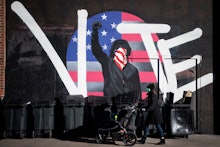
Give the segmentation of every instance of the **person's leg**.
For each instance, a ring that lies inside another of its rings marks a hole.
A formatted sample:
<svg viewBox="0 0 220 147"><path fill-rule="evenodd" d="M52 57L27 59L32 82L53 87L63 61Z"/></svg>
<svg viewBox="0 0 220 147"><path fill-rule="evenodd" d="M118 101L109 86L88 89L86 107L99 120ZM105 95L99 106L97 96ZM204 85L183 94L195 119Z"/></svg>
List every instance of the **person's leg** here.
<svg viewBox="0 0 220 147"><path fill-rule="evenodd" d="M164 137L164 134L161 124L156 124L156 127L159 133L159 135L161 138Z"/></svg>
<svg viewBox="0 0 220 147"><path fill-rule="evenodd" d="M144 136L146 139L149 132L149 124L147 124L144 132Z"/></svg>
<svg viewBox="0 0 220 147"><path fill-rule="evenodd" d="M143 144L145 144L146 139L149 132L149 125L148 123L145 127L144 134L141 139L142 140L137 141Z"/></svg>
<svg viewBox="0 0 220 147"><path fill-rule="evenodd" d="M160 138L160 142L156 144L159 144L157 145L164 144L165 144L165 139L163 130L161 126L161 124L156 124L156 127L159 133Z"/></svg>

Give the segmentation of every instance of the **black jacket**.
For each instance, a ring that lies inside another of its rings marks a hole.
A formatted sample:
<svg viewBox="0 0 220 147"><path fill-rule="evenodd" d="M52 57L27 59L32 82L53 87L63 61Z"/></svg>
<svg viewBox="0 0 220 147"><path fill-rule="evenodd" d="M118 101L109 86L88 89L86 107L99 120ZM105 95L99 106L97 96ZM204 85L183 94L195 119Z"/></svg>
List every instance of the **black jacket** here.
<svg viewBox="0 0 220 147"><path fill-rule="evenodd" d="M149 92L148 94L148 98L146 99L148 102L147 101L148 105L147 107L146 105L146 109L148 113L147 115L146 122L148 124L159 124L163 123L162 113L160 109L158 101L158 97L157 94L156 94L153 92Z"/></svg>

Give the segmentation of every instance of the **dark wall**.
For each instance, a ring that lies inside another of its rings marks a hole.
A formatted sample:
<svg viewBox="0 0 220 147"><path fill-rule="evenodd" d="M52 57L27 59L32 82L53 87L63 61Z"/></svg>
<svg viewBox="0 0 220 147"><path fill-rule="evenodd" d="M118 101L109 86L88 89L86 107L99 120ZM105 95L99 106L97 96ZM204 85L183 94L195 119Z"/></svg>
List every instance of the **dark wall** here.
<svg viewBox="0 0 220 147"><path fill-rule="evenodd" d="M85 0L67 0L63 1L57 0L22 0L20 1L31 14L49 39L58 54L61 58L64 64L66 59L66 50L72 34L77 27L77 10L82 9L87 9L89 17L102 12L109 11L121 11L128 12L137 16L144 20L147 23L160 23L169 24L171 27L171 31L166 34L159 34L160 38L168 39L190 31L196 28L201 28L203 32L202 37L192 43L188 43L180 47L177 52L173 52L174 58L189 58L194 55L198 54L203 57L202 64L199 65L198 73L198 77L213 72L213 32L212 1L202 0L181 0L177 1L173 0L113 0L95 0L91 1ZM59 76L39 43L22 21L11 9L11 4L13 0L6 0L7 11L6 15L7 31L7 39L6 86L6 98L16 98L32 100L37 100L40 98L51 98L63 96L67 94L67 92ZM211 84L196 91L197 95L197 113L198 121L197 130L202 133L214 133L213 119L213 85Z"/></svg>
<svg viewBox="0 0 220 147"><path fill-rule="evenodd" d="M218 63L218 49L217 51L218 45L218 38L217 36L219 32L219 22L217 18L218 10L216 3L216 2L213 1L213 60L214 74L215 72L214 79L214 89L213 87L214 94L213 98L214 98L214 129L215 127L214 131L216 134L220 134L220 125L219 127L220 120L218 118L218 114L220 113L220 109L219 111L218 107L220 104L219 94L218 89L220 82L220 69Z"/></svg>

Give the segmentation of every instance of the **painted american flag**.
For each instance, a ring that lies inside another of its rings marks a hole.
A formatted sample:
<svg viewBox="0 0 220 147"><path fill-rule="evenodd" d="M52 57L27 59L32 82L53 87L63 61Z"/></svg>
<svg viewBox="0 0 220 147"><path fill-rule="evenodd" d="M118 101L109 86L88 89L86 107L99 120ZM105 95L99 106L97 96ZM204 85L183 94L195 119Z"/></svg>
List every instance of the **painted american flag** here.
<svg viewBox="0 0 220 147"><path fill-rule="evenodd" d="M128 41L131 47L132 51L129 57L129 62L136 66L139 72L141 84L142 92L142 99L146 94L146 84L153 83L157 82L156 77L150 64L148 55L146 51L140 35L138 34L120 34L116 29L117 25L122 22L125 23L127 22L132 23L143 23L144 21L140 18L132 14L126 12L114 11L109 11L100 13L91 17L87 20L86 50L87 56L87 91L88 91L87 95L103 96L103 92L104 80L102 74L102 69L100 63L96 59L92 53L91 46L92 24L97 21L99 21L102 23L102 27L99 31L99 42L102 47L104 52L109 55L110 50L112 45L112 42L118 39L124 39ZM77 85L77 29L73 34L67 49L66 60L67 69L73 80ZM159 40L156 34L152 34L155 43ZM159 62L156 58L154 62Z"/></svg>

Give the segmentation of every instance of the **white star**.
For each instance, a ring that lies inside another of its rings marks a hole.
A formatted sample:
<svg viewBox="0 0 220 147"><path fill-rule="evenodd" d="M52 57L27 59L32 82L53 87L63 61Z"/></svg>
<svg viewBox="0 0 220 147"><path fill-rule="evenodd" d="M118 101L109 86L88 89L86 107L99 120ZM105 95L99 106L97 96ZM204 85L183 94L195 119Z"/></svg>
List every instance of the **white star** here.
<svg viewBox="0 0 220 147"><path fill-rule="evenodd" d="M93 33L89 30L87 30L87 36L91 36L91 33Z"/></svg>
<svg viewBox="0 0 220 147"><path fill-rule="evenodd" d="M76 36L75 36L72 38L73 42L77 42L78 40Z"/></svg>
<svg viewBox="0 0 220 147"><path fill-rule="evenodd" d="M113 37L110 39L111 43L115 41L116 39Z"/></svg>
<svg viewBox="0 0 220 147"><path fill-rule="evenodd" d="M103 50L107 50L108 46L105 44L101 47L103 47Z"/></svg>
<svg viewBox="0 0 220 147"><path fill-rule="evenodd" d="M87 50L91 50L91 45L89 44L86 46Z"/></svg>
<svg viewBox="0 0 220 147"><path fill-rule="evenodd" d="M101 32L102 36L106 36L107 34L108 33L104 30Z"/></svg>
<svg viewBox="0 0 220 147"><path fill-rule="evenodd" d="M116 28L117 25L115 23L115 22L111 24L111 28L113 29Z"/></svg>
<svg viewBox="0 0 220 147"><path fill-rule="evenodd" d="M107 15L106 17L105 12L102 16L101 14L102 20L107 20Z"/></svg>

